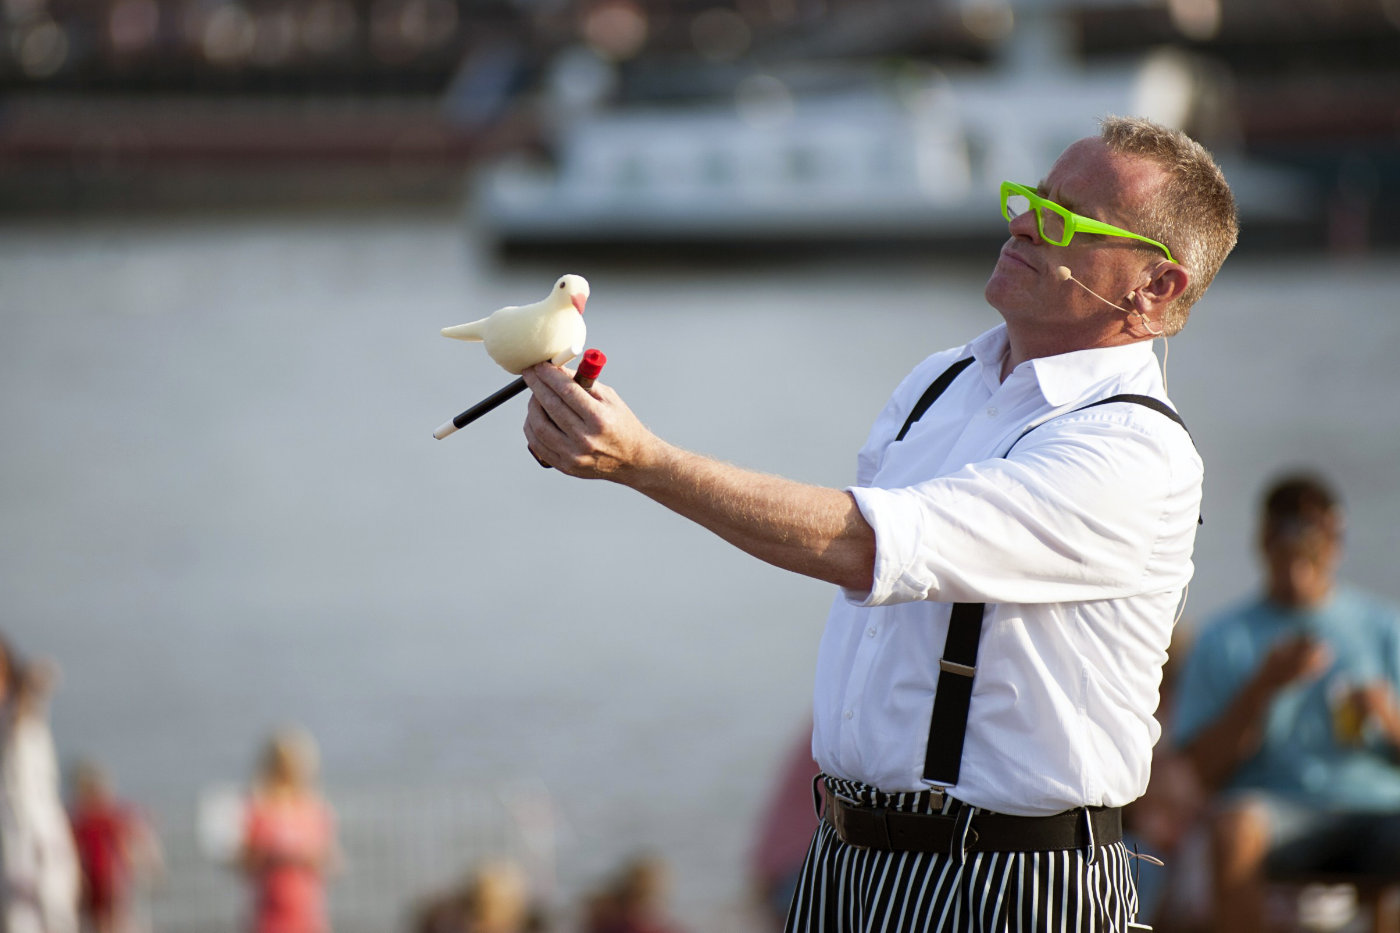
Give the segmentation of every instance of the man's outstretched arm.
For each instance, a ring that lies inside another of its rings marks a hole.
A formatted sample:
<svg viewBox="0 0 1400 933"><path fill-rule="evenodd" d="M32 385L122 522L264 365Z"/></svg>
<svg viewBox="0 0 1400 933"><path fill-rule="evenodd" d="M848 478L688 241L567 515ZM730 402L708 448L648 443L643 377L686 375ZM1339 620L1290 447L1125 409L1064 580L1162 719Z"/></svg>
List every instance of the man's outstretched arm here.
<svg viewBox="0 0 1400 933"><path fill-rule="evenodd" d="M748 553L778 567L865 593L872 587L876 537L849 493L746 470L675 447L648 431L613 390L600 382L587 391L572 382L569 371L542 363L523 374L533 393L524 428L530 449L540 460L571 476L608 480L634 489L671 510L703 526Z"/></svg>

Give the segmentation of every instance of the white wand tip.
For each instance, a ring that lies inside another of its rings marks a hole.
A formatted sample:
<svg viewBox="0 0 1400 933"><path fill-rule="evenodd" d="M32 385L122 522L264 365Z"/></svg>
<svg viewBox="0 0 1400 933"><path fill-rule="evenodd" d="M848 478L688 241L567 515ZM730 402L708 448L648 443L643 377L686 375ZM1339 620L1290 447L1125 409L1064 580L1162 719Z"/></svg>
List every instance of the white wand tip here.
<svg viewBox="0 0 1400 933"><path fill-rule="evenodd" d="M439 439L443 439L449 436L457 430L453 422L449 420L435 430L433 433L434 438Z"/></svg>

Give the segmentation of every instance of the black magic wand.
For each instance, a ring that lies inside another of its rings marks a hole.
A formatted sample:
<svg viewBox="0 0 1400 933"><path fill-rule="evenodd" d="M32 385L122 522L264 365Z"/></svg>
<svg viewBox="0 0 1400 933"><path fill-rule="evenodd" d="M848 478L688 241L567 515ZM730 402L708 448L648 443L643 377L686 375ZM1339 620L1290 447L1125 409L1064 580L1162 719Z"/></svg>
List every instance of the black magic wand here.
<svg viewBox="0 0 1400 933"><path fill-rule="evenodd" d="M524 379L520 377L475 405L459 414L436 429L432 435L437 439L444 439L527 389ZM591 387L603 368L607 358L601 350L589 349L584 352L582 360L576 372L574 381L585 389Z"/></svg>

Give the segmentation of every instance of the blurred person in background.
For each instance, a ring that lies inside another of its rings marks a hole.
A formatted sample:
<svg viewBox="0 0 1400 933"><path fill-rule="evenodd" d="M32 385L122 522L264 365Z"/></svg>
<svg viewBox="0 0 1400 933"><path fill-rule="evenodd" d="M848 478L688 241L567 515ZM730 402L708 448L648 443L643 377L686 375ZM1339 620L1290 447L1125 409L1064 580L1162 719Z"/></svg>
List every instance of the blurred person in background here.
<svg viewBox="0 0 1400 933"><path fill-rule="evenodd" d="M1208 919L1208 884L1203 880L1200 868L1204 833L1205 797L1189 758L1168 738L1173 732L1170 714L1175 709L1181 671L1190 651L1190 630L1179 623L1173 634L1163 672L1158 718L1165 734L1154 749L1149 783L1144 795L1124 809L1125 841L1136 850L1164 864L1158 865L1146 859L1135 862L1140 917L1161 932L1181 933L1203 929Z"/></svg>
<svg viewBox="0 0 1400 933"><path fill-rule="evenodd" d="M59 769L47 717L47 698L58 676L55 668L46 661L23 664L10 645L0 636L0 929L8 933L76 933L78 926L79 869L73 839L61 798Z"/></svg>
<svg viewBox="0 0 1400 933"><path fill-rule="evenodd" d="M644 855L635 858L624 865L613 882L591 900L584 933L679 933L679 929L669 917L667 903L669 895L670 871L665 861L654 855Z"/></svg>
<svg viewBox="0 0 1400 933"><path fill-rule="evenodd" d="M827 798L787 922L788 930L1043 930L1053 916L1070 925L1123 930L1138 913L1119 809L1144 793L1150 773L1160 673L1192 563L1204 465L1167 396L1152 339L1176 334L1234 245L1238 227L1233 194L1209 153L1182 133L1138 119L1107 118L1099 134L1070 144L1038 184L1002 183L1001 206L1009 233L983 293L1003 322L965 345L928 356L896 389L858 456L857 483L843 490L813 486L741 469L670 445L645 428L609 385L581 389L564 369L541 363L523 373L532 393L524 431L531 453L566 475L610 480L631 487L770 564L838 585L818 654L812 751L825 776ZM817 378L801 365L774 362L783 379Z"/></svg>
<svg viewBox="0 0 1400 933"><path fill-rule="evenodd" d="M327 933L329 926L324 889L326 877L338 867L340 859L332 810L317 790L318 751L312 737L302 730L288 729L272 735L264 750L246 814L239 864L252 887L254 912L250 926L252 933Z"/></svg>
<svg viewBox="0 0 1400 933"><path fill-rule="evenodd" d="M537 933L548 928L541 912L533 909L526 874L517 864L508 860L491 860L474 869L460 886L432 900L420 910L413 924L414 933Z"/></svg>
<svg viewBox="0 0 1400 933"><path fill-rule="evenodd" d="M75 767L72 779L73 793L70 815L83 881L80 911L84 929L93 933L132 933L144 927L135 915L134 882L153 881L160 873L163 863L159 842L146 820L134 806L116 797L110 778L100 765L86 760Z"/></svg>
<svg viewBox="0 0 1400 933"><path fill-rule="evenodd" d="M1264 929L1266 879L1322 873L1400 879L1400 617L1394 608L1336 580L1343 539L1343 512L1337 495L1322 477L1303 473L1280 477L1263 495L1259 539L1265 574L1263 591L1204 624L1187 661L1175 716L1176 739L1190 759L1204 786L1217 794L1212 830L1215 929L1239 933Z"/></svg>
<svg viewBox="0 0 1400 933"><path fill-rule="evenodd" d="M815 781L820 771L812 757L811 746L812 723L809 717L798 741L794 742L784 758L762 814L750 857L750 874L759 908L773 929L782 929L817 822L813 795L821 792L821 785Z"/></svg>

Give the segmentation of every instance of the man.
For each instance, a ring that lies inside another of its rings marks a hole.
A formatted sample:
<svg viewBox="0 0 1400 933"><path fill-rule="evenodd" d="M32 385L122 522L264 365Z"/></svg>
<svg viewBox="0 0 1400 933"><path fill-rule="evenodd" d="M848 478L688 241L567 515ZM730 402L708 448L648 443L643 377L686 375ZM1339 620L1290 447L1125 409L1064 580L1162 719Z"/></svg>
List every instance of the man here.
<svg viewBox="0 0 1400 933"><path fill-rule="evenodd" d="M1236 933L1262 929L1264 876L1332 872L1400 878L1400 708L1400 615L1363 593L1337 585L1335 574L1341 551L1343 519L1337 497L1322 479L1301 473L1280 478L1264 496L1259 542L1266 572L1265 591L1206 624L1189 656L1176 712L1175 735L1206 787L1222 791L1211 827L1216 927Z"/></svg>
<svg viewBox="0 0 1400 933"><path fill-rule="evenodd" d="M48 701L58 680L58 668L46 659L23 662L0 633L0 929L9 932L40 930L49 933L75 933L78 929L78 904L80 871L59 788L60 771L49 721Z"/></svg>
<svg viewBox="0 0 1400 933"><path fill-rule="evenodd" d="M745 471L671 446L646 430L609 387L580 390L563 370L541 365L525 372L533 394L524 430L532 452L563 472L627 485L769 563L839 585L818 659L813 752L826 777L827 804L787 921L789 930L1043 930L1053 918L1076 917L1119 930L1134 917L1134 897L1115 809L1140 795L1148 779L1158 682L1178 600L1187 581L1200 500L1202 464L1166 398L1150 339L1177 331L1236 240L1235 209L1227 184L1205 150L1182 135L1140 120L1108 119L1102 133L1069 146L1037 188L1002 185L1010 234L984 292L1005 322L964 347L931 356L898 386L858 458L858 485L839 491ZM1125 393L1136 398L1083 408Z"/></svg>

